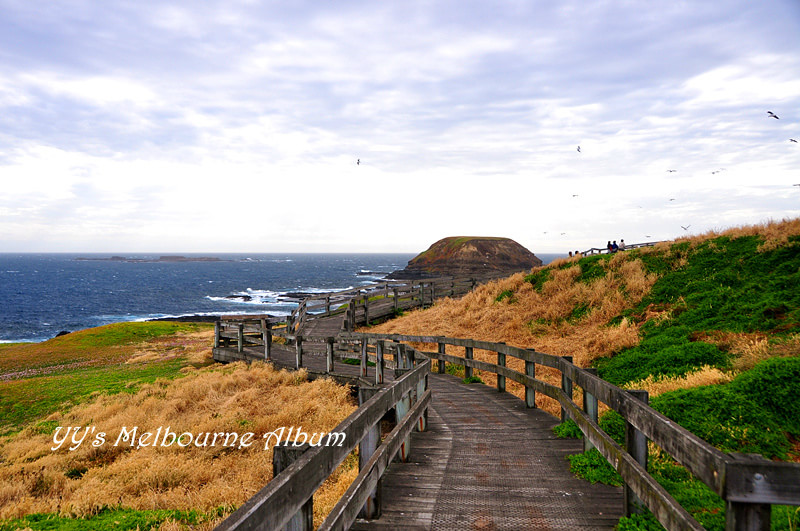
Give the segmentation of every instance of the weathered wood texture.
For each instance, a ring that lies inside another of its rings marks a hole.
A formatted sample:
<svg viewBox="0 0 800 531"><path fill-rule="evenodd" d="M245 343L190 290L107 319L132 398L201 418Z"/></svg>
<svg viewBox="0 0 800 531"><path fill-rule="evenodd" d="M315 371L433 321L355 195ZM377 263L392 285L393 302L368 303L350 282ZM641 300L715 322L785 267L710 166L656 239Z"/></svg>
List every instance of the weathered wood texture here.
<svg viewBox="0 0 800 531"><path fill-rule="evenodd" d="M257 529L270 530L281 529L308 501L319 487L363 438L404 395L417 388L418 381L426 376L429 369L429 360L422 360L416 368L407 372L392 384L382 389L331 431L345 435L340 445L318 446L310 448L218 526L218 530L247 529Z"/></svg>
<svg viewBox="0 0 800 531"><path fill-rule="evenodd" d="M744 459L724 454L698 437L651 408L627 392L572 364L569 359L513 347L503 344L434 336L385 335L368 334L344 334L340 337L376 339L382 337L390 340L439 344L438 352L424 352L429 358L492 372L520 383L535 392L541 392L561 403L562 417L574 420L585 436L623 477L630 494L643 502L668 529L701 529L699 523L647 473L646 468L627 452L598 427L596 422L573 401L571 386L575 384L622 415L635 437L646 437L654 442L725 499L730 501L729 526L733 529L752 529L746 522L769 518L768 512L763 509L763 504L781 504L800 505L800 466L792 463L775 463L765 460ZM561 389L505 367L505 355L559 369L563 375ZM444 353L444 345L455 345L498 352L498 363L478 361ZM642 438L637 446L645 446ZM749 503L751 508L741 507Z"/></svg>
<svg viewBox="0 0 800 531"><path fill-rule="evenodd" d="M540 410L526 408L524 402L510 395L479 384L466 385L453 376L432 374L429 379L433 395L429 412L427 431L412 435L410 460L406 463L396 462L390 465L383 481L383 504L381 517L374 521L358 520L351 529L612 529L622 514L622 489L583 481L571 474L566 455L582 452L582 441L556 438L551 430L558 420Z"/></svg>

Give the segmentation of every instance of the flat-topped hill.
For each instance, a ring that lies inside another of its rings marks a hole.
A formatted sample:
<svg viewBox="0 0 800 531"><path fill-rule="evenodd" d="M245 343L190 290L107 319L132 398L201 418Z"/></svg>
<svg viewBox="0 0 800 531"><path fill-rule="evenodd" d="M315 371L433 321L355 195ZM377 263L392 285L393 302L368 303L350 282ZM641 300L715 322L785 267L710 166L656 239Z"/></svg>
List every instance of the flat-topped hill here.
<svg viewBox="0 0 800 531"><path fill-rule="evenodd" d="M500 237L474 237L460 236L458 237L447 237L436 242L428 249L410 260L406 268L391 274L389 278L418 278L428 276L462 276L477 275L496 272L514 272L526 270L542 265L542 261L530 251L512 239Z"/></svg>

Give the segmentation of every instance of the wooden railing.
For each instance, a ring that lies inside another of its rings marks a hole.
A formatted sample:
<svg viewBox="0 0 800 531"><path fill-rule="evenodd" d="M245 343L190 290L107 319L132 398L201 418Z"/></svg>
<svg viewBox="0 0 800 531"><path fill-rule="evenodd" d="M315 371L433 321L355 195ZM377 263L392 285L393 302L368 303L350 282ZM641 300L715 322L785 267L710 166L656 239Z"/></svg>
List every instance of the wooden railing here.
<svg viewBox="0 0 800 531"><path fill-rule="evenodd" d="M619 251L623 251L630 250L638 248L655 246L657 244L662 242L660 241L656 241L652 242L646 242L642 243L626 244L624 249L620 249ZM607 247L601 248L595 248L593 247L581 253L581 256L587 256L597 254L606 254L610 253Z"/></svg>
<svg viewBox="0 0 800 531"><path fill-rule="evenodd" d="M560 403L562 420L572 419L583 432L585 449L595 447L621 475L625 483L626 514L636 511L636 505L646 506L667 529L704 529L647 471L648 440L656 444L726 501L727 530L769 529L771 504L800 505L800 464L769 461L758 455L725 454L648 406L646 391L626 391L601 379L590 369L581 369L572 364L571 359L497 343L433 336L362 334L341 334L340 339L438 344L437 352L419 352L437 361L438 372L443 373L447 362L465 367L466 376L471 376L473 368L497 374L498 391L505 391L506 379L525 385L525 402L528 407L536 407L535 394L539 392ZM598 400L624 417L626 425L626 443L624 449L598 426ZM560 388L535 378L537 364L559 370L563 376ZM497 364L473 359L474 348L497 354ZM524 360L525 374L507 368L506 356ZM573 400L573 385L583 389L583 408ZM446 354L447 345L465 348L465 357Z"/></svg>
<svg viewBox="0 0 800 531"><path fill-rule="evenodd" d="M342 314L342 330L353 331L357 326L390 316L400 310L430 306L436 298L462 296L480 284L510 275L507 271L467 277L434 277L416 280L402 281L387 281L372 285L305 297L292 312L288 319L290 333L302 333L308 317L328 317Z"/></svg>
<svg viewBox="0 0 800 531"><path fill-rule="evenodd" d="M299 455L287 456L282 447L276 447L273 459L275 476L266 486L226 519L217 529L281 529L291 522L295 529L310 529L314 493L354 448L359 447L359 475L319 529L347 529L361 512L365 518L376 518L380 513L379 480L389 463L397 456L403 461L407 460L410 450L410 433L415 427L422 432L426 428L427 412L431 396L426 377L430 371L430 360L417 356L413 348L400 345L395 350L396 379L390 384L383 387L360 387L359 392L360 407L331 432L344 435L341 445L310 447ZM394 408L397 423L389 435L381 443L380 420ZM377 352L383 353L384 339L373 340ZM369 340L358 340L366 345Z"/></svg>
<svg viewBox="0 0 800 531"><path fill-rule="evenodd" d="M269 361L274 329L277 333L276 327L283 326L285 331L285 318L276 317L264 314L258 315L246 314L242 315L230 315L222 316L215 324L214 349L231 347L235 343L239 354L247 347L260 346L264 348L264 359Z"/></svg>

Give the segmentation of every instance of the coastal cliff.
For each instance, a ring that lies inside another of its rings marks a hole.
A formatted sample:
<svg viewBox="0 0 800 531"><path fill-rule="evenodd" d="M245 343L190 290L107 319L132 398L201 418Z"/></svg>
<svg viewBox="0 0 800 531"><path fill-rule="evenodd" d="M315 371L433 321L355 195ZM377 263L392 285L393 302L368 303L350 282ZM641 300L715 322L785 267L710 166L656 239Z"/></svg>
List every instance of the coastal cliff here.
<svg viewBox="0 0 800 531"><path fill-rule="evenodd" d="M508 238L496 237L465 237L448 237L435 242L430 248L413 258L404 269L391 273L388 278L397 279L412 279L433 276L466 276L500 272L512 273L543 265L541 260L520 244Z"/></svg>

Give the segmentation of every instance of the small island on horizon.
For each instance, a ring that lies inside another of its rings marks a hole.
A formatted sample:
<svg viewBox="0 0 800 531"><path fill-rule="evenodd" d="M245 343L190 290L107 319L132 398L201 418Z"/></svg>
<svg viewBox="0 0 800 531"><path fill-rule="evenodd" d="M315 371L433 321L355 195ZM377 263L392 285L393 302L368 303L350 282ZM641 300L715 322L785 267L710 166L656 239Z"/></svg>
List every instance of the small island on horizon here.
<svg viewBox="0 0 800 531"><path fill-rule="evenodd" d="M121 256L112 256L107 258L91 257L78 257L74 259L77 261L111 261L133 263L145 263L168 262L215 262L230 261L215 257L189 257L178 255L167 255L156 258L132 258Z"/></svg>

